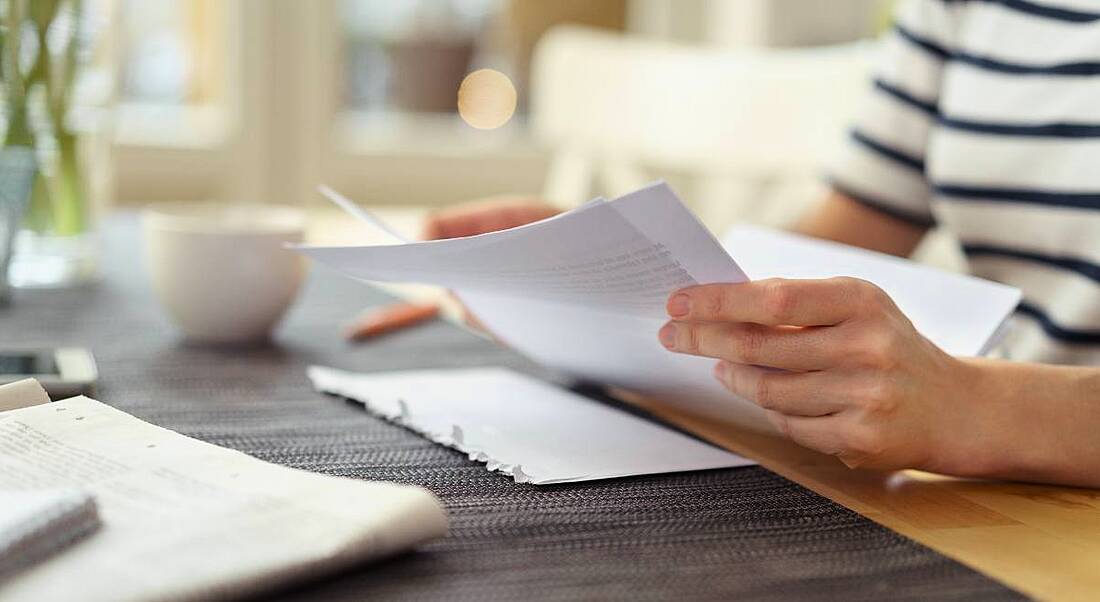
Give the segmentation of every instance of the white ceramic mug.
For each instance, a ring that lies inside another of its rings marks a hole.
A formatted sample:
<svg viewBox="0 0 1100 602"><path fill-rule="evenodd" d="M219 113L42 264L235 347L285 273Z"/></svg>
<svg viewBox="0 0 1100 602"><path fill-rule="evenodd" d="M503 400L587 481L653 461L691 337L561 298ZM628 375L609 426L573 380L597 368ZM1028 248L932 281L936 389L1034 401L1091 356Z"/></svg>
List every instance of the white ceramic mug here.
<svg viewBox="0 0 1100 602"><path fill-rule="evenodd" d="M306 219L302 211L291 207L251 204L188 203L159 205L144 212L143 226L146 263L156 295L189 341L210 344L248 344L266 340L296 296L306 272L305 258L284 247L285 242L302 242Z"/></svg>

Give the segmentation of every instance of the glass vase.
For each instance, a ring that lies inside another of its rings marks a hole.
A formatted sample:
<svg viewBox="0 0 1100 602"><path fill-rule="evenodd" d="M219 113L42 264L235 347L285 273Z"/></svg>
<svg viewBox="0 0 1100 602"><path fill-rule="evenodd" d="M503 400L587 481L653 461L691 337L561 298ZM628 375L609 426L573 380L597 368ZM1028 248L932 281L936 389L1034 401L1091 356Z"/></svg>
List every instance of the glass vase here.
<svg viewBox="0 0 1100 602"><path fill-rule="evenodd" d="M23 227L15 238L13 255L8 274L12 286L22 288L63 288L95 282L100 274L100 244L96 226L97 208L104 203L109 190L109 139L99 131L83 131L76 134L67 134L56 140L55 155L39 162L52 168L41 171L34 184Z"/></svg>
<svg viewBox="0 0 1100 602"><path fill-rule="evenodd" d="M13 251L15 238L20 229L37 172L37 163L33 149L25 146L0 147L0 305L7 303L11 297L7 274Z"/></svg>

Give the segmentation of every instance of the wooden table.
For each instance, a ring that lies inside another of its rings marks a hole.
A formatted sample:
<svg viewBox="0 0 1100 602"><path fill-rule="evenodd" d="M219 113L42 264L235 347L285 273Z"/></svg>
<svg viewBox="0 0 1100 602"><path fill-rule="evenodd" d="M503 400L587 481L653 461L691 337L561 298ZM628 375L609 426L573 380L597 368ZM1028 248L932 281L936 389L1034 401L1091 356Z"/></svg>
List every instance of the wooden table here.
<svg viewBox="0 0 1100 602"><path fill-rule="evenodd" d="M877 522L934 549L1031 596L1052 600L1100 600L1100 490L1015 483L957 479L916 471L888 472L848 468L835 458L815 452L781 438L672 411L659 403L631 400L655 414L732 451L759 461L762 465Z"/></svg>

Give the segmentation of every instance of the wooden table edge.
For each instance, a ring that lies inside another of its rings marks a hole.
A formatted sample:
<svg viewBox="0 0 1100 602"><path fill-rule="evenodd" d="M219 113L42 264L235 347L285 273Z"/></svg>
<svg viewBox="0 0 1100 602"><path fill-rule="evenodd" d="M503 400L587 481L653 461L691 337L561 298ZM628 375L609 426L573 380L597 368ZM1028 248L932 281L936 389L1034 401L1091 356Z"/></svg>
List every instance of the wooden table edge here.
<svg viewBox="0 0 1100 602"><path fill-rule="evenodd" d="M1084 498L1091 525L1100 526L1100 491L1066 487L955 479L914 471L888 472L848 468L835 458L809 450L780 437L678 411L669 405L615 390L616 396L716 445L760 463L764 467L811 490L879 524L951 558L1026 595L1040 599L1093 600L1100 596L1100 539L1080 542L1065 539L1065 530L1045 528L1023 516L1005 515L984 503L995 496L1016 495L1025 490L1024 497L1063 499ZM1053 508L1038 503L1034 508L1036 516ZM983 554L991 544L996 554ZM1004 540L1017 543L1019 547L1006 546ZM990 533L1008 536L990 538Z"/></svg>

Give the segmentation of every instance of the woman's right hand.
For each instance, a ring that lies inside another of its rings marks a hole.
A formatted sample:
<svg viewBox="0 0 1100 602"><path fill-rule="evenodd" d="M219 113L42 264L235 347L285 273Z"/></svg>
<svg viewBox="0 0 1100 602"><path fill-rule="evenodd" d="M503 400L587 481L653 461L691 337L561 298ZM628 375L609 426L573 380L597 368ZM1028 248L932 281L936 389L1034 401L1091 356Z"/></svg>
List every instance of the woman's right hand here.
<svg viewBox="0 0 1100 602"><path fill-rule="evenodd" d="M558 214L562 211L534 197L518 196L502 196L468 202L434 212L428 216L423 227L422 238L428 240L463 237L512 228L544 219Z"/></svg>

